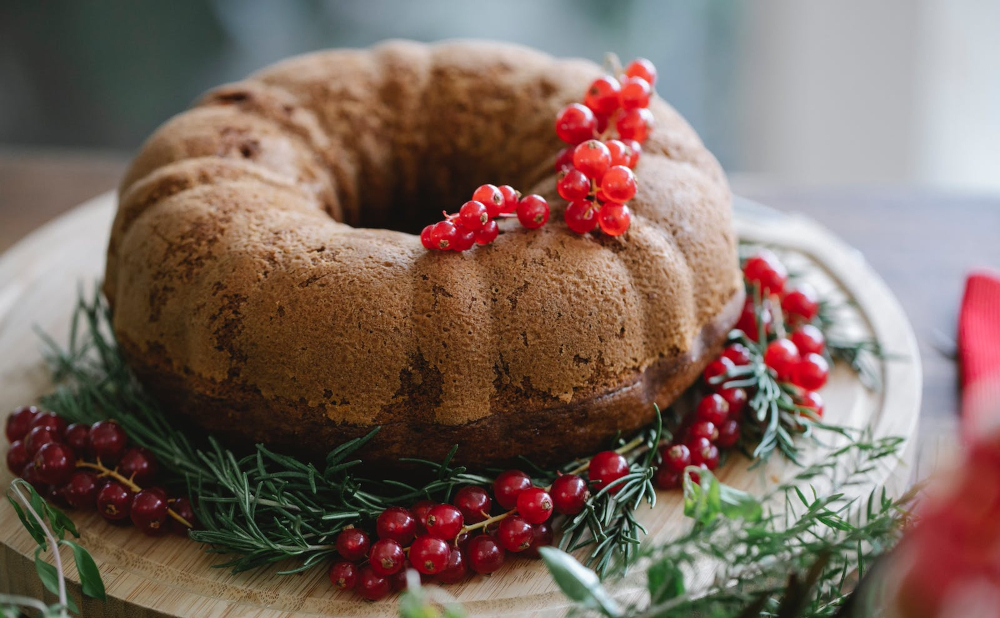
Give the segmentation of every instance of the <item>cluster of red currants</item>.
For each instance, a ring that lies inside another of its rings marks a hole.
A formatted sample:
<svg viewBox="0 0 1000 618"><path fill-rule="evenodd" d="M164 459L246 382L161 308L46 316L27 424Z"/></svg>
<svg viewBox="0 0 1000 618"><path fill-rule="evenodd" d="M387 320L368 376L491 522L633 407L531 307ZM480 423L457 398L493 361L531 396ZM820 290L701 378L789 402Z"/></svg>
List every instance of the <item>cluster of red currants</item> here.
<svg viewBox="0 0 1000 618"><path fill-rule="evenodd" d="M473 573L488 574L500 569L509 553L537 557L539 547L553 544L553 531L549 521L554 514L575 515L581 512L590 493L588 482L578 474L560 474L548 488L537 487L525 472L518 470L509 470L498 475L492 485L492 494L480 486L464 486L456 492L450 504L423 500L409 508L391 507L384 510L375 521L375 539L367 532L354 526L339 532L336 542L339 559L330 566L329 577L334 586L343 590L354 590L365 599L376 600L406 587L406 569L413 568L423 577L447 584L461 582ZM597 491L628 474L628 463L619 453L608 451L594 455L587 467L590 484Z"/></svg>
<svg viewBox="0 0 1000 618"><path fill-rule="evenodd" d="M592 231L597 225L606 234L618 237L630 227L631 213L626 203L634 197L638 186L633 170L638 161L642 147L653 126L653 117L648 107L657 75L654 65L646 59L639 58L630 63L619 77L605 75L592 82L585 96L583 104L573 103L562 109L556 118L556 134L569 145L556 156L556 170L560 174L557 184L558 194L570 203L563 214L568 226L575 232L582 234Z"/></svg>
<svg viewBox="0 0 1000 618"><path fill-rule="evenodd" d="M138 528L148 535L159 535L171 528L184 533L196 520L188 497L169 498L165 490L157 486L139 487L155 480L158 469L157 458L145 448L128 445L127 433L114 421L100 421L91 425L75 423L68 425L64 419L50 412L42 412L32 406L17 408L6 420L5 432L10 445L5 459L11 472L31 484L39 494L57 503L81 509L97 509L106 520L117 523L130 520Z"/></svg>
<svg viewBox="0 0 1000 618"><path fill-rule="evenodd" d="M470 249L476 244L486 245L494 241L500 232L496 218L507 218L516 216L523 226L530 229L539 228L547 222L549 215L549 206L545 199L538 195L529 195L522 198L520 193L508 185L498 186L486 184L476 188L471 200L462 205L457 213L445 215L445 220L426 226L422 231L420 237L423 246L428 249L463 251Z"/></svg>

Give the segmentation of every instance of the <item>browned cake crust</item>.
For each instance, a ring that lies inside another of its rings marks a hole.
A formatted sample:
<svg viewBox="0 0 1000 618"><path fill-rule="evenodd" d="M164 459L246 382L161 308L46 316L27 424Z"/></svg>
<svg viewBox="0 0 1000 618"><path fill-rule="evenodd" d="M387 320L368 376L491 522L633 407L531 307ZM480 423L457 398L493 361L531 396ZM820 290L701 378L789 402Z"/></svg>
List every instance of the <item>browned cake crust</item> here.
<svg viewBox="0 0 1000 618"><path fill-rule="evenodd" d="M144 145L124 180L109 249L105 290L122 350L141 381L173 412L210 431L315 457L377 425L383 428L362 455L369 463L383 467L406 455L437 459L458 443L458 460L475 466L498 465L523 455L543 463L559 462L600 449L617 431L630 432L650 421L653 401L667 406L718 352L743 303L727 185L719 165L680 116L658 97L650 106L657 122L636 169L639 183L630 230L621 238L573 234L564 223L551 165L560 146L552 127L557 109L579 98L600 69L588 61L558 60L528 49L501 44L390 42L367 51L337 50L294 58L207 95L197 106L165 123ZM535 231L506 220L495 243L463 253L427 252L415 235L381 228L415 231L466 201L476 185L505 183L550 198L551 222Z"/></svg>

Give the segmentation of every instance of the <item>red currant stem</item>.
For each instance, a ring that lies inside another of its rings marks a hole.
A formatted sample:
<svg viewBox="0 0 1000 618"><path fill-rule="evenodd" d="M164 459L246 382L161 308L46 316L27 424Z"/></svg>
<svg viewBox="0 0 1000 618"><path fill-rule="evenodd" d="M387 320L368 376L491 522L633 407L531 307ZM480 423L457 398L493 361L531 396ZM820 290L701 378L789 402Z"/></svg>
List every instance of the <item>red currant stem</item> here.
<svg viewBox="0 0 1000 618"><path fill-rule="evenodd" d="M517 513L517 509L512 509L512 510L493 516L474 524L463 526L456 538L462 534L474 530L487 527L492 524L500 521L512 515Z"/></svg>
<svg viewBox="0 0 1000 618"><path fill-rule="evenodd" d="M133 481L132 478L126 478L115 469L108 468L102 464L98 458L95 464L82 460L76 462L76 468L88 468L96 470L100 472L99 477L107 476L125 485L134 493L137 493L143 489ZM168 507L168 515L181 524L188 528L193 528L192 524Z"/></svg>
<svg viewBox="0 0 1000 618"><path fill-rule="evenodd" d="M780 302L773 302L778 299L776 295L769 295L767 298L767 302L770 307L773 314L773 322L777 336L782 339L786 337L786 332L784 324L784 319Z"/></svg>
<svg viewBox="0 0 1000 618"><path fill-rule="evenodd" d="M497 218L505 218L503 219L515 218L517 217L516 213L501 213L497 215Z"/></svg>

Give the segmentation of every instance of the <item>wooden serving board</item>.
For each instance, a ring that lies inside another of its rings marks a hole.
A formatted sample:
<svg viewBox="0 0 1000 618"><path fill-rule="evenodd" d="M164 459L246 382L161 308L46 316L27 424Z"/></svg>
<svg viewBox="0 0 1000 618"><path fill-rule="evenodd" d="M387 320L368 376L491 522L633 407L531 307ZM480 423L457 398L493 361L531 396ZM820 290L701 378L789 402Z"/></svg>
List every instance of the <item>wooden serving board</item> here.
<svg viewBox="0 0 1000 618"><path fill-rule="evenodd" d="M295 618L320 615L363 616L397 615L394 597L374 604L333 590L323 568L292 576L277 576L272 568L238 575L211 566L220 558L204 552L202 547L182 537L148 538L132 528L110 526L95 513L72 513L82 536L81 543L93 553L106 584L109 598L106 603L82 599L76 572L69 566L70 591L86 617L220 617ZM921 373L917 346L905 315L894 297L860 254L811 221L737 200L738 229L742 238L782 246L796 253L787 257L791 268L802 270L819 289L839 288L859 306L862 315L853 328L874 334L886 349L905 358L880 365L883 391L871 393L845 367L836 367L824 392L829 422L859 427L870 426L875 436L905 436L913 447L921 394ZM102 274L107 236L116 203L112 193L93 199L24 239L0 259L0 412L32 402L52 387L42 360L36 325L63 343L68 335L68 319L81 285L89 291ZM480 576L447 588L474 615L561 615L568 606L539 561L511 560L493 577ZM0 591L42 597L44 592L32 565L34 544L5 500L0 503ZM660 492L656 508L639 511L652 539L666 539L686 528L679 492ZM756 493L794 469L778 460L763 470L747 471L747 461L735 458L718 474L728 484ZM641 596L644 582L637 577L623 584L614 592L624 600ZM909 473L891 466L881 470L873 482L904 483ZM1 465L0 486L7 487L12 475ZM64 550L63 562L72 565L69 552Z"/></svg>

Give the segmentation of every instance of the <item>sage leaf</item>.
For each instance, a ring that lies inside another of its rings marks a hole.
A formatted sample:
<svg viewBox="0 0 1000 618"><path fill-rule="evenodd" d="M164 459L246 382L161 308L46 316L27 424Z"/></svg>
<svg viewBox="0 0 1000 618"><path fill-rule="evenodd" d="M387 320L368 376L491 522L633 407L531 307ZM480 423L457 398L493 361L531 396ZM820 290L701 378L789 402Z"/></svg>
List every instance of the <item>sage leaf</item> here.
<svg viewBox="0 0 1000 618"><path fill-rule="evenodd" d="M611 617L621 616L621 610L602 585L596 573L580 564L573 556L554 547L540 547L539 551L544 562L556 583L567 597L586 608L600 611L605 615Z"/></svg>
<svg viewBox="0 0 1000 618"><path fill-rule="evenodd" d="M77 543L69 540L64 540L59 542L72 548L73 553L83 592L86 596L104 601L106 598L106 591L98 568L94 560L88 551Z"/></svg>

